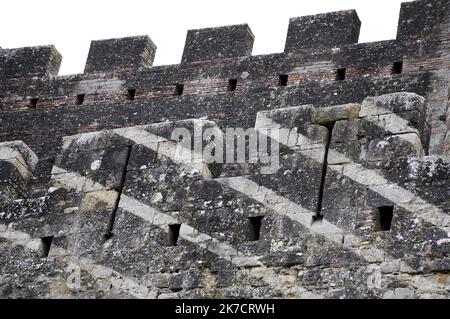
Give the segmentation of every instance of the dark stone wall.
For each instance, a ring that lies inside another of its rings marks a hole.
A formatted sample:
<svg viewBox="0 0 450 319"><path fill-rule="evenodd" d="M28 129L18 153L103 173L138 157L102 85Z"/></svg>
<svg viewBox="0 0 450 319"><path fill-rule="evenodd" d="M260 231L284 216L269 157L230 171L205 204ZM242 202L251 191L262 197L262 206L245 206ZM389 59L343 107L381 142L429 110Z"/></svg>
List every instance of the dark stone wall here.
<svg viewBox="0 0 450 319"><path fill-rule="evenodd" d="M354 11L348 11L295 19L311 25L319 24L321 31L320 41L329 45L307 41L302 32L307 29L290 29L286 43L296 44L299 51L295 52L250 57L252 37L247 25L189 31L182 65L146 68L152 63L155 47L147 36L93 42L86 67L87 74L56 77L61 58L53 47L44 47L3 50L1 56L0 125L0 137L2 141L22 139L41 157L41 163L50 162L58 151L62 137L71 134L107 128L178 119L208 117L222 125L253 126L256 111L267 109L313 103L317 107L362 101L365 97L401 91L413 92L427 98L433 110L429 148L431 154L441 154L448 148L445 144L449 69L448 46L448 3L444 1L420 1L404 4L400 13L398 40L359 44L335 43L336 34L345 35L350 33L335 29L336 25L357 30L358 20ZM227 92L228 79L237 79L237 91ZM288 74L287 87L278 87L279 74ZM403 62L401 74L392 74L393 62ZM336 81L336 70L346 68L345 81ZM176 83L184 84L183 96L174 96ZM134 100L129 100L128 89L135 90ZM77 105L77 98L80 94L84 96L83 105ZM43 165L42 176L48 176L48 165ZM30 108L30 99L37 99L36 108ZM319 41L317 36L309 40Z"/></svg>
<svg viewBox="0 0 450 319"><path fill-rule="evenodd" d="M324 14L292 18L289 23L288 32L285 47L285 52L290 53L310 48L316 49L322 47L339 47L343 45L357 43L358 41L361 23L355 10L344 11L334 12Z"/></svg>
<svg viewBox="0 0 450 319"><path fill-rule="evenodd" d="M251 55L254 37L248 25L246 23L241 25L236 25L216 28L212 28L196 30L189 30L187 34L182 60L182 63L188 63L220 59L233 58Z"/></svg>
<svg viewBox="0 0 450 319"><path fill-rule="evenodd" d="M91 45L86 64L85 73L106 72L129 68L133 69L141 67L150 67L153 62L156 50L156 46L148 36L142 36L138 37L131 37L116 39L93 41Z"/></svg>
<svg viewBox="0 0 450 319"><path fill-rule="evenodd" d="M421 0L402 4L396 40L357 44L360 22L355 11L343 11L291 19L284 52L252 57L253 34L247 24L188 31L181 64L152 67L156 47L148 36L92 41L84 74L57 76L61 57L53 46L0 50L0 297L134 297L161 298L184 297L303 297L352 298L393 297L448 298L448 220L450 127L448 105L450 70L449 1ZM263 123L262 117L300 133L294 146L282 140L280 170L271 175L260 174L258 165L224 165L216 177L209 165L189 169L170 155L171 141L141 142L139 136L168 138L173 127L192 127L194 122L224 130L228 127L252 128ZM393 206L392 230L380 231L380 208ZM167 245L172 226L181 224L179 246ZM262 217L259 240L252 240L251 219ZM53 237L49 257L41 239ZM29 281L37 283L26 289L20 289Z"/></svg>

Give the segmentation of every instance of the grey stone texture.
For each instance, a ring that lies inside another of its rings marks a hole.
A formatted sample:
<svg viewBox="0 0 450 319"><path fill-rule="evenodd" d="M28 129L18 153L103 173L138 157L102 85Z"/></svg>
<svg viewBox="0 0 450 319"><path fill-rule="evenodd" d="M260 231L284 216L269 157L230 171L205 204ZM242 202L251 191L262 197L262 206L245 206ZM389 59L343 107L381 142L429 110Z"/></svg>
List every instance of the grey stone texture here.
<svg viewBox="0 0 450 319"><path fill-rule="evenodd" d="M117 69L134 68L151 66L153 62L156 50L156 46L148 36L138 36L134 37L115 39L92 41L87 60L85 69L85 73L102 72L110 72Z"/></svg>
<svg viewBox="0 0 450 319"><path fill-rule="evenodd" d="M291 53L305 49L311 48L315 49L323 47L336 47L347 44L353 44L358 42L361 23L355 10L349 10L347 11L341 11L309 16L299 17L290 19L287 38L285 46L285 52Z"/></svg>
<svg viewBox="0 0 450 319"><path fill-rule="evenodd" d="M253 36L247 24L188 31L181 64L166 66L152 66L156 47L148 36L93 41L84 74L57 76L61 57L53 46L0 50L0 298L444 298L450 298L450 161L448 93L449 85L449 1L421 0L402 4L396 40L357 44L360 22L355 11L344 11L290 19L285 52L252 57ZM219 135L229 128L282 129L280 136L270 136L269 142L279 142L279 169L265 175L262 162L210 163L196 153L186 153L172 133L176 128L191 133L213 129ZM337 69L345 69L345 78L337 77ZM230 90L230 79L237 85Z"/></svg>

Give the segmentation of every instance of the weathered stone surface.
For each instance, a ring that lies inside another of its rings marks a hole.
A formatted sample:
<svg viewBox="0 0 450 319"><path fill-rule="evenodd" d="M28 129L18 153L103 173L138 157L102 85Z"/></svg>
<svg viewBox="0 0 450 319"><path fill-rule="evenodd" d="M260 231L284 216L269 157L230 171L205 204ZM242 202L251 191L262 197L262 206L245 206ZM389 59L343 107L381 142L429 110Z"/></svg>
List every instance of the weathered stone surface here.
<svg viewBox="0 0 450 319"><path fill-rule="evenodd" d="M448 1L422 0L402 4L397 40L357 44L360 22L354 10L291 19L284 53L251 56L253 37L248 25L241 25L188 31L182 64L151 67L156 48L147 36L97 41L92 44L84 75L56 76L61 56L51 47L0 50L0 297L22 298L448 298L450 290L449 268L450 237L450 177L449 150L448 71ZM210 162L202 150L220 154L220 139L231 127L236 144L223 145L224 152L244 150L244 161L220 162ZM254 135L269 145L266 153L250 153ZM211 133L196 144L187 135Z"/></svg>
<svg viewBox="0 0 450 319"><path fill-rule="evenodd" d="M315 124L324 125L330 124L340 120L357 118L359 116L360 108L360 104L348 104L344 105L334 106L322 108L317 109L311 119L311 122Z"/></svg>
<svg viewBox="0 0 450 319"><path fill-rule="evenodd" d="M0 143L0 203L4 203L9 202L15 199L26 197L28 184L33 177L38 159L34 152L26 145L21 141L13 141Z"/></svg>
<svg viewBox="0 0 450 319"><path fill-rule="evenodd" d="M4 49L0 51L0 80L4 80L8 79L17 78L48 77L57 76L62 59L62 57L54 46L42 46L40 47L28 47L16 49Z"/></svg>
<svg viewBox="0 0 450 319"><path fill-rule="evenodd" d="M87 60L84 73L103 72L110 72L130 68L148 67L152 65L156 50L156 46L148 36L140 36L136 37L131 37L115 39L92 41Z"/></svg>

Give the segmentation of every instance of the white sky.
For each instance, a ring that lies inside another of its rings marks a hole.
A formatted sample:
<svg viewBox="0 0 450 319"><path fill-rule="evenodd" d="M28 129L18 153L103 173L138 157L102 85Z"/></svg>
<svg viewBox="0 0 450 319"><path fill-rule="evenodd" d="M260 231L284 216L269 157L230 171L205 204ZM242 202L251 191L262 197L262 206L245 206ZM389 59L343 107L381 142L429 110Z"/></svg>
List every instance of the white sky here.
<svg viewBox="0 0 450 319"><path fill-rule="evenodd" d="M128 0L80 0L74 1L50 0L2 0L2 10L0 20L0 47L7 48L53 44L63 56L60 74L82 73L91 40L148 34L158 47L153 65L175 64L180 62L187 30L192 29L244 23L248 23L255 36L253 55L283 52L289 18L293 17L346 9L356 9L362 24L359 42L377 41L395 38L399 12L401 0L276 0L162 0L158 1Z"/></svg>

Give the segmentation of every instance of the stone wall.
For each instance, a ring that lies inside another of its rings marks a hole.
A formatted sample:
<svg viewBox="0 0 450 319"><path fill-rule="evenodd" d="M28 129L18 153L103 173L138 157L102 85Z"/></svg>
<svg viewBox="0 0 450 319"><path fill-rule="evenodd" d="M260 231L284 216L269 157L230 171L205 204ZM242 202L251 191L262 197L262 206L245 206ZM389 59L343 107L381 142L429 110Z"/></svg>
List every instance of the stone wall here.
<svg viewBox="0 0 450 319"><path fill-rule="evenodd" d="M297 298L448 298L450 289L449 269L450 235L450 120L448 107L450 67L448 0L421 0L402 4L396 40L357 44L361 21L353 10L290 19L284 53L256 56L250 55L254 37L247 24L189 31L181 64L152 67L156 46L147 35L92 42L84 74L57 76L61 57L53 46L0 50L0 296L11 298L26 297L167 298L274 297ZM253 128L260 134L280 128L280 134L267 139L279 148L279 168L267 175L260 162L213 164L198 154L194 162L171 134L177 128L193 133L210 129L220 135L230 128Z"/></svg>

